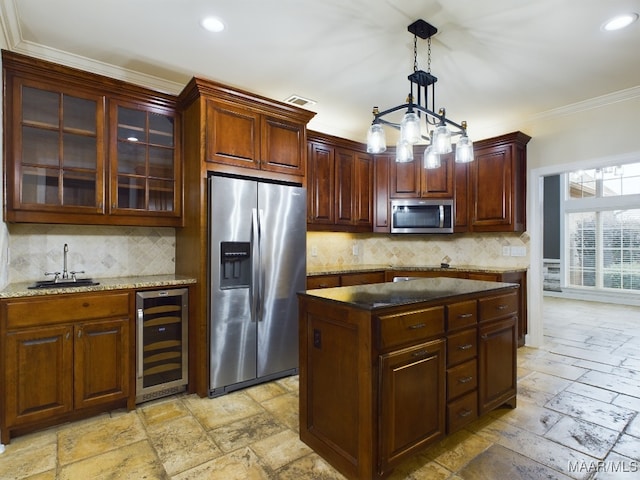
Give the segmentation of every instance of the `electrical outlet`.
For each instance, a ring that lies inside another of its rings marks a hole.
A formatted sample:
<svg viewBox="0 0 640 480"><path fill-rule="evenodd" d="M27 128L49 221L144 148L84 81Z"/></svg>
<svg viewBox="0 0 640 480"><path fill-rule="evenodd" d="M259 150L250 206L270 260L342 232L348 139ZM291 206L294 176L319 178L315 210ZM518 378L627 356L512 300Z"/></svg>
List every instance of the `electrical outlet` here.
<svg viewBox="0 0 640 480"><path fill-rule="evenodd" d="M509 246L503 246L502 249L502 255L505 256L510 256L511 254L511 247Z"/></svg>
<svg viewBox="0 0 640 480"><path fill-rule="evenodd" d="M315 245L311 247L311 255L312 257L316 257L318 253L317 250L317 245L316 247Z"/></svg>
<svg viewBox="0 0 640 480"><path fill-rule="evenodd" d="M357 256L359 253L359 249L357 244L354 244L352 248L352 252L354 256Z"/></svg>

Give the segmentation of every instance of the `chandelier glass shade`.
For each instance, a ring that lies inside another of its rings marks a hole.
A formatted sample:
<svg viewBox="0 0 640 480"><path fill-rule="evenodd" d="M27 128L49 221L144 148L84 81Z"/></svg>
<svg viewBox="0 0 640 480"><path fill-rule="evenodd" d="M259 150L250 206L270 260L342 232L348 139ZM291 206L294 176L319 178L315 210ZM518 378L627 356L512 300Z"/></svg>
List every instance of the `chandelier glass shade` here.
<svg viewBox="0 0 640 480"><path fill-rule="evenodd" d="M396 162L413 161L413 145L426 142L428 146L424 153L424 168L437 168L441 165L440 156L452 152L452 137L461 136L456 146L455 161L459 163L467 163L473 161L473 146L467 134L467 125L464 121L459 124L446 117L446 112L444 107L435 112L435 85L437 78L430 73L431 53L431 38L438 30L424 20L418 20L407 27L409 31L414 34L414 72L407 77L410 83L410 92L405 103L382 111L375 106L372 111L374 118L367 134L367 152L377 154L386 151L387 146L384 127L388 126L400 131L399 140L396 146ZM428 40L428 55L429 71L419 70L417 66L417 37ZM399 111L406 111L399 124L384 117Z"/></svg>

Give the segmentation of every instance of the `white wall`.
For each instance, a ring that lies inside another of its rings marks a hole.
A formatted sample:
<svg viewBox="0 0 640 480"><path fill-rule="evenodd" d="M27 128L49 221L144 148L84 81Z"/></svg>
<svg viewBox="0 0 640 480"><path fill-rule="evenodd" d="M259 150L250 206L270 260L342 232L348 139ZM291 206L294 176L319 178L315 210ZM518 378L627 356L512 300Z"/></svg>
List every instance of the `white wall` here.
<svg viewBox="0 0 640 480"><path fill-rule="evenodd" d="M527 225L530 238L530 268L528 273L529 331L526 341L528 345L537 346L543 344L542 315L542 258L543 229L542 204L543 176L560 173L579 168L591 168L640 160L640 136L637 131L640 120L640 86L634 88L550 112L530 120L521 129L533 137L528 146L528 187L527 204L528 214Z"/></svg>

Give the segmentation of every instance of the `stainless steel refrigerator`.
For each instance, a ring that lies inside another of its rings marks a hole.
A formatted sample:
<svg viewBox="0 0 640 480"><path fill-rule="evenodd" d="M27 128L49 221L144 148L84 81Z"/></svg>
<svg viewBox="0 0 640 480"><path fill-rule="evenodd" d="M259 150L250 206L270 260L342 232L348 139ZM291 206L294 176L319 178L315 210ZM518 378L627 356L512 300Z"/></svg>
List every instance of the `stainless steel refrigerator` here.
<svg viewBox="0 0 640 480"><path fill-rule="evenodd" d="M215 396L253 384L297 373L298 365L298 327L297 292L305 289L306 275L306 191L303 187L212 175L209 180L210 292L209 300L210 370L209 396Z"/></svg>

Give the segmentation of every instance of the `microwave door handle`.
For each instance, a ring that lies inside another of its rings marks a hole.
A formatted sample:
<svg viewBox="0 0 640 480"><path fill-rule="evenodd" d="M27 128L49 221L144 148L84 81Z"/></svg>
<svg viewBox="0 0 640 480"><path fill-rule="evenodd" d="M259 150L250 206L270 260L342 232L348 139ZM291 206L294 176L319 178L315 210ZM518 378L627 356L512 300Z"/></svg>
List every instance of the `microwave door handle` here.
<svg viewBox="0 0 640 480"><path fill-rule="evenodd" d="M439 228L443 228L444 226L444 221L445 217L444 212L444 207L445 206L441 205L439 207Z"/></svg>

